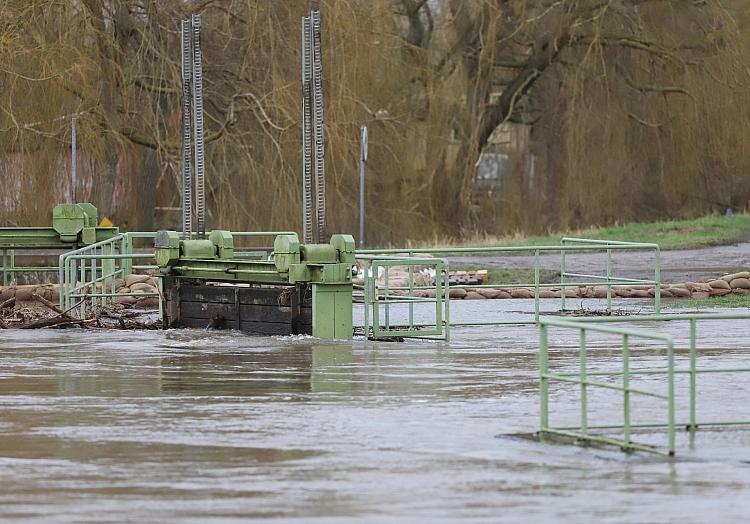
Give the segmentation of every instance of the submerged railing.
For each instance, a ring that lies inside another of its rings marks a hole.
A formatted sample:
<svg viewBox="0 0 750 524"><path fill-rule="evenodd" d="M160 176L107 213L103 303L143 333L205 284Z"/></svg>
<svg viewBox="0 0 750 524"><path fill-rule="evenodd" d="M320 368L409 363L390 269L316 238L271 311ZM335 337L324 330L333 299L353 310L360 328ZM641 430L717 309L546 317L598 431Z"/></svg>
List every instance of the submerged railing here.
<svg viewBox="0 0 750 524"><path fill-rule="evenodd" d="M378 272L364 271L364 283L359 289L380 289L379 293L369 295L371 302L365 301L371 308L376 300L385 305L386 316L389 311L388 301L398 297L398 303L410 303L408 314L408 331L418 331L420 326L413 324L414 306L422 291L434 291L434 283L427 285L416 285L414 267L418 265L429 265L432 258L422 258L418 255L449 257L474 254L490 255L495 254L531 254L534 258L534 281L530 283L504 284L462 284L455 286L467 290L480 290L484 288L501 288L506 289L527 288L533 290L534 306L534 320L492 320L455 322L450 320L450 287L447 278L443 286L447 313L444 315L445 333L450 333L450 327L533 324L541 319L541 291L550 288L560 289L560 311L566 311L566 289L594 286L606 287L607 311L612 312L613 287L618 286L654 286L654 311L659 314L661 306L661 280L660 249L658 244L573 238L565 237L559 246L497 246L440 248L372 249L357 250L357 259L370 267L378 261L387 261L400 259L420 261L407 264L388 264L388 268L400 265L408 267L407 285L394 286L389 283L389 271L385 271L381 282ZM614 275L613 260L616 253L626 251L653 251L653 279L638 279ZM567 272L567 256L574 253L606 253L606 263L602 275ZM560 283L541 283L542 263L541 256L546 253L559 253ZM448 272L448 261L443 257L442 262L443 271ZM364 326L365 331L379 328L373 325Z"/></svg>
<svg viewBox="0 0 750 524"><path fill-rule="evenodd" d="M134 265L132 261L142 259L154 260L154 253L133 253L132 248L134 238L152 238L154 234L145 232L122 233L109 239L62 254L59 258L58 277L60 285L60 308L64 311L72 311L81 318L87 318L87 309L91 311L99 307L113 303L116 297L160 297L160 292L118 293L116 289L116 279L123 278L137 270L145 270L158 268L155 264Z"/></svg>
<svg viewBox="0 0 750 524"><path fill-rule="evenodd" d="M687 313L685 314L649 315L630 317L584 317L571 320L543 318L539 324L540 436L558 435L572 438L581 443L595 442L615 445L626 451L640 450L675 455L675 427L681 427L693 431L702 426L750 426L750 420L737 420L699 419L697 413L698 375L720 373L749 373L750 367L698 367L697 323L709 320L750 320L750 313ZM579 425L572 427L555 427L550 424L550 385L554 381L578 384L580 388L579 407ZM577 372L560 373L550 371L550 354L549 333L550 327L578 331L580 336ZM589 409L588 396L589 388L603 388L622 392L622 424L589 424ZM675 351L673 337L650 330L601 325L607 323L627 323L636 321L640 323L685 321L689 324L688 366L675 367ZM620 365L613 369L590 369L590 349L587 345L587 332L614 334L620 337ZM665 367L632 368L631 341L637 338L661 342L667 350ZM633 395L649 396L667 401L664 422L635 424L631 422L631 401ZM675 421L675 404L677 396L674 383L676 375L688 375L688 415L685 420ZM632 441L632 429L648 429L667 428L667 446L663 448ZM645 375L666 377L666 394L631 387L631 378ZM620 385L591 379L591 377L612 378L621 377ZM621 438L593 431L622 431Z"/></svg>
<svg viewBox="0 0 750 524"><path fill-rule="evenodd" d="M0 249L0 272L2 275L2 285L5 286L16 284L16 274L23 273L44 273L42 272L52 273L56 271L56 267L52 266L16 266L16 249Z"/></svg>
<svg viewBox="0 0 750 524"><path fill-rule="evenodd" d="M450 318L449 295L450 290L447 260L436 258L402 257L394 256L358 255L357 259L363 263L363 270L365 277L363 286L354 286L363 290L364 306L364 322L363 331L366 336L378 337L399 337L440 338L450 340ZM389 269L395 266L406 267L409 274L409 294L392 294L393 288L389 288ZM415 322L415 305L434 304L434 320L430 322ZM416 286L414 281L415 269L432 268L434 275L433 284ZM391 322L391 306L408 305L407 324L395 324ZM384 281L382 286L378 284L380 268L384 269ZM415 297L414 291L418 288L426 293Z"/></svg>

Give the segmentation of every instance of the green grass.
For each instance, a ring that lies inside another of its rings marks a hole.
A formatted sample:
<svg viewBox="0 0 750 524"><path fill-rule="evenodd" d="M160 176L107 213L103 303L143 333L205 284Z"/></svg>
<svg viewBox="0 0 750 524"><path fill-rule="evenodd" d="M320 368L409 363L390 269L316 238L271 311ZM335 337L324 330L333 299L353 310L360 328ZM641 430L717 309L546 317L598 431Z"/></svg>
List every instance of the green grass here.
<svg viewBox="0 0 750 524"><path fill-rule="evenodd" d="M501 286L515 284L526 284L533 285L534 281L534 268L487 268L477 265L451 265L451 271L472 271L482 269L487 269L488 273L488 284ZM553 283L558 281L559 272L541 269L540 272L540 283Z"/></svg>
<svg viewBox="0 0 750 524"><path fill-rule="evenodd" d="M506 237L492 236L459 239L448 243L456 246L495 245L510 246L533 245L558 245L562 236L572 236L590 239L658 243L663 250L695 248L736 243L750 240L750 214L738 214L728 217L715 215L689 220L668 221L649 223L630 223L619 226L600 228L593 228L557 234L534 236L519 235ZM429 243L424 243L418 247L425 247Z"/></svg>
<svg viewBox="0 0 750 524"><path fill-rule="evenodd" d="M716 297L704 299L682 299L665 302L669 307L684 309L736 308L750 308L750 295L729 295L722 297Z"/></svg>

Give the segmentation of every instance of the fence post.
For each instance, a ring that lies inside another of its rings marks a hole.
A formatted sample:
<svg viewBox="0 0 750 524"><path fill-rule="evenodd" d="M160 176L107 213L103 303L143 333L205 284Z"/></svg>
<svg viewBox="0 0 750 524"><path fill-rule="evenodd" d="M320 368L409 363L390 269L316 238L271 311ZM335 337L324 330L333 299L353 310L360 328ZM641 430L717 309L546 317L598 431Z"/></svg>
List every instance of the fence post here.
<svg viewBox="0 0 750 524"><path fill-rule="evenodd" d="M655 303L654 305L656 314L660 314L661 304L661 271L660 248L656 245L655 258L655 275L654 279L656 283L655 286Z"/></svg>
<svg viewBox="0 0 750 524"><path fill-rule="evenodd" d="M607 309L608 313L612 313L612 286L611 279L613 270L612 269L612 250L607 248Z"/></svg>
<svg viewBox="0 0 750 524"><path fill-rule="evenodd" d="M549 380L547 377L549 365L548 358L548 327L543 324L540 327L540 344L539 359L540 381L540 432L547 431L549 427L548 406Z"/></svg>
<svg viewBox="0 0 750 524"><path fill-rule="evenodd" d="M580 332L579 350L580 370L580 392L581 396L580 417L580 428L581 436L585 441L588 433L587 412L587 371L586 338L586 329L581 327Z"/></svg>
<svg viewBox="0 0 750 524"><path fill-rule="evenodd" d="M131 255L133 250L133 240L130 234L125 233L121 240L121 244L120 253L123 254ZM123 258L121 265L123 272L122 276L123 278L133 272L132 263L132 258Z"/></svg>
<svg viewBox="0 0 750 524"><path fill-rule="evenodd" d="M363 283L364 303L364 330L365 340L369 339L369 320L370 292L370 286L371 282L370 273L370 261L366 259L363 262L364 279Z"/></svg>
<svg viewBox="0 0 750 524"><path fill-rule="evenodd" d="M409 297L413 299L414 297L414 267L411 262L408 266L409 270ZM408 306L409 310L409 329L413 329L413 324L414 306L413 302L409 302ZM414 257L413 251L409 251L409 257L412 258Z"/></svg>
<svg viewBox="0 0 750 524"><path fill-rule="evenodd" d="M560 269L561 298L561 311L564 312L565 311L566 297L565 277L566 269L565 250L561 248ZM565 247L564 246L564 241L561 240L561 246Z"/></svg>
<svg viewBox="0 0 750 524"><path fill-rule="evenodd" d="M696 345L696 318L690 318L690 346L689 350L690 370L690 424L688 429L693 430L697 429L696 420L696 376L697 372L696 365L697 350Z"/></svg>
<svg viewBox="0 0 750 524"><path fill-rule="evenodd" d="M390 268L389 264L384 266L385 271L384 278L384 290L385 312L385 322L386 330L390 330L390 314L389 293L389 272Z"/></svg>
<svg viewBox="0 0 750 524"><path fill-rule="evenodd" d="M540 316L540 256L539 249L535 249L535 264L534 275L535 297L535 320L538 324Z"/></svg>
<svg viewBox="0 0 750 524"><path fill-rule="evenodd" d="M442 291L441 280L443 271L442 270L443 267L440 261L435 262L436 279L435 302L435 323L437 332L442 333L443 327L443 304L441 295Z"/></svg>
<svg viewBox="0 0 750 524"><path fill-rule="evenodd" d="M66 309L65 304L65 272L64 268L65 264L65 259L64 255L60 255L58 265L58 300L59 306L63 311Z"/></svg>
<svg viewBox="0 0 750 524"><path fill-rule="evenodd" d="M629 335L623 335L622 350L623 348L623 415L624 419L623 438L626 444L630 446L631 431L630 396L629 365L629 360L630 356L629 345Z"/></svg>
<svg viewBox="0 0 750 524"><path fill-rule="evenodd" d="M669 455L672 456L675 454L675 406L674 383L674 351L673 342L669 340L668 345L668 431Z"/></svg>
<svg viewBox="0 0 750 524"><path fill-rule="evenodd" d="M444 280L443 293L443 299L445 311L445 330L446 342L450 342L450 288L449 267L447 261L446 264L443 268L443 276Z"/></svg>

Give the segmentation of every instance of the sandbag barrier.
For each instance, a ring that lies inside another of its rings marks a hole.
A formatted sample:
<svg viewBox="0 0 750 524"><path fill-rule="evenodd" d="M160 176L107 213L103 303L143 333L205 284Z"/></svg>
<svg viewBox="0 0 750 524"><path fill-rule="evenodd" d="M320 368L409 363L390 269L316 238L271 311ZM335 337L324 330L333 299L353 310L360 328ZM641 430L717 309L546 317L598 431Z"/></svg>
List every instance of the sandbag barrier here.
<svg viewBox="0 0 750 524"><path fill-rule="evenodd" d="M702 299L732 295L750 295L750 271L745 271L702 282L689 282L661 285L661 298ZM535 299L535 287L505 287L501 286L478 288L470 286L450 287L450 299L456 300L513 299ZM612 286L612 295L617 298L654 299L656 291L655 286ZM597 286L565 287L565 298L596 299L607 299L607 286ZM561 299L562 291L560 284L553 284L549 287L540 289L539 294L540 299ZM434 298L434 290L416 289L413 293L414 298ZM394 271L390 276L390 282L400 282L406 277L405 272ZM391 289L391 294L399 296L407 296L409 291ZM363 278L356 282L361 283Z"/></svg>

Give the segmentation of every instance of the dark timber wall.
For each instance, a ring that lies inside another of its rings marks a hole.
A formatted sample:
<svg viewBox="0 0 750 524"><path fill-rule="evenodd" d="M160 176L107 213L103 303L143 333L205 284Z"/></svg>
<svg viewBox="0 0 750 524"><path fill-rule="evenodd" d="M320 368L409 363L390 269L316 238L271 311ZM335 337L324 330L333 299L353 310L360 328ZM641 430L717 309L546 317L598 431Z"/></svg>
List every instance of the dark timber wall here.
<svg viewBox="0 0 750 524"><path fill-rule="evenodd" d="M273 335L312 334L312 303L310 295L310 288L306 285L270 287L263 288L238 285L217 285L201 280L166 277L164 281L164 312L165 326L175 328L180 327L230 329L240 330L246 333L256 335Z"/></svg>

